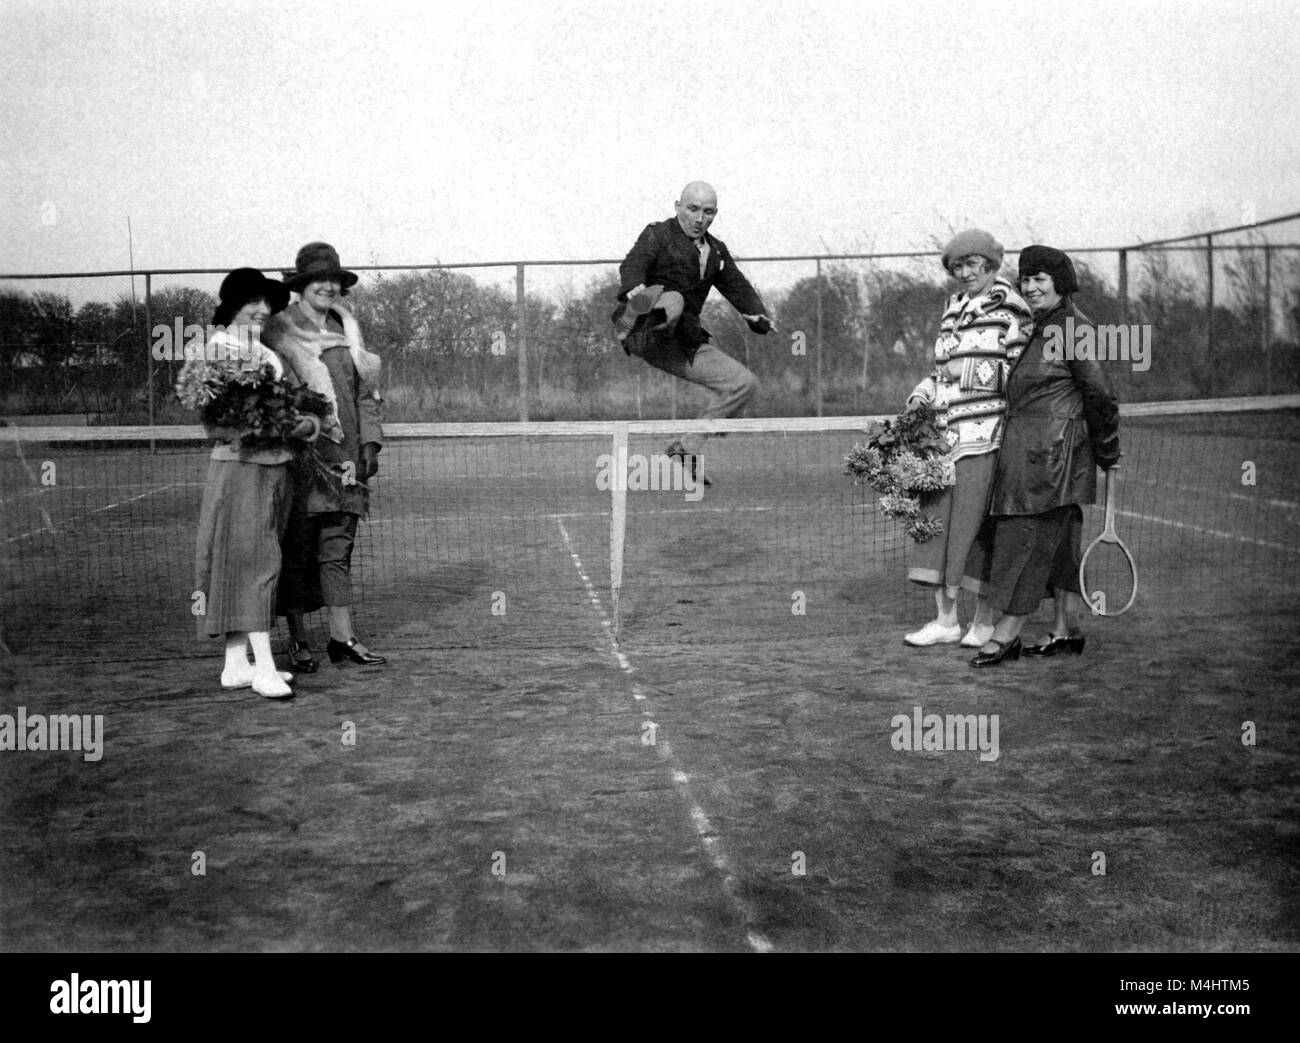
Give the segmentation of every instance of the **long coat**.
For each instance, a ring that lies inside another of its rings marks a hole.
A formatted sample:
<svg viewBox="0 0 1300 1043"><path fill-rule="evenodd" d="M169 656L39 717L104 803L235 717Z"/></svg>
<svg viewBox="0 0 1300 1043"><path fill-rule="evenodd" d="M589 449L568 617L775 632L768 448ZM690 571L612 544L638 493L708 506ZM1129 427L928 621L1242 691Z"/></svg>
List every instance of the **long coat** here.
<svg viewBox="0 0 1300 1043"><path fill-rule="evenodd" d="M1049 336L1059 337L1058 344L1069 344L1065 332L1091 323L1068 298L1046 315L1036 318L1032 340L1012 367L1008 378L1006 423L989 510L990 515L1037 515L1063 505L1095 503L1096 496L1096 467L1114 467L1120 456L1118 432L1118 405L1104 366L1097 361L1049 358L1044 345ZM1072 327L1064 325L1069 317L1074 320ZM1047 333L1053 326L1058 329L1055 335Z"/></svg>
<svg viewBox="0 0 1300 1043"><path fill-rule="evenodd" d="M335 443L323 435L313 444L328 466L335 469L348 462L353 464L359 482L361 473L360 446L366 443L383 444L380 416L380 397L377 390L366 383L359 374L347 346L326 348L319 356L329 371L336 397L339 422L343 435L343 443ZM343 486L339 495L311 477L304 467L295 466L294 515L342 512L366 517L368 513L368 490L361 484ZM282 326L291 323L314 330L298 304L294 304L271 317L262 335L265 343L274 348L280 342ZM287 381L302 384L302 377L293 371L292 359L285 357ZM342 334L342 324L330 313L325 324L328 331Z"/></svg>

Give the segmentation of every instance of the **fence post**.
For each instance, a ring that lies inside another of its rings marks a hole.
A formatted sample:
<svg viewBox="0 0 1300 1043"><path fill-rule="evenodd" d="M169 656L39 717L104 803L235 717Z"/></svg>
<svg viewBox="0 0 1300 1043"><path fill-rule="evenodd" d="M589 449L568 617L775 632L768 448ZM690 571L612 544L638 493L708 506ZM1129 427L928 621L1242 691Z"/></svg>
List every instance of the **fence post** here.
<svg viewBox="0 0 1300 1043"><path fill-rule="evenodd" d="M1215 389L1215 367L1213 363L1214 343L1214 260L1213 237L1207 234L1207 301L1206 334L1207 355L1206 360L1208 369L1207 392L1210 397L1214 397Z"/></svg>
<svg viewBox="0 0 1300 1043"><path fill-rule="evenodd" d="M529 420L528 397L527 340L525 289L525 265L517 262L516 267L517 341L518 353L519 404L520 420L525 423Z"/></svg>
<svg viewBox="0 0 1300 1043"><path fill-rule="evenodd" d="M144 342L147 360L148 382L148 422L151 428L155 425L155 395L154 362L150 341L151 332L153 327L151 313L151 272L145 272L145 333ZM156 451L156 442L151 436L150 441L150 454Z"/></svg>
<svg viewBox="0 0 1300 1043"><path fill-rule="evenodd" d="M864 331L863 337L862 396L859 408L865 412L867 399L869 392L868 386L869 372L870 331Z"/></svg>
<svg viewBox="0 0 1300 1043"><path fill-rule="evenodd" d="M815 342L816 348L815 374L816 392L816 415L821 418L823 411L822 364L823 346L823 290L821 257L816 259L816 338Z"/></svg>
<svg viewBox="0 0 1300 1043"><path fill-rule="evenodd" d="M1271 288L1271 244L1265 243L1263 247L1264 251L1264 306L1262 320L1263 351L1264 355L1266 376L1264 393L1271 393L1273 388L1271 319L1272 315Z"/></svg>
<svg viewBox="0 0 1300 1043"><path fill-rule="evenodd" d="M1129 323L1128 283L1128 263L1127 250L1122 249L1118 251L1118 270L1120 313L1120 322L1123 326Z"/></svg>

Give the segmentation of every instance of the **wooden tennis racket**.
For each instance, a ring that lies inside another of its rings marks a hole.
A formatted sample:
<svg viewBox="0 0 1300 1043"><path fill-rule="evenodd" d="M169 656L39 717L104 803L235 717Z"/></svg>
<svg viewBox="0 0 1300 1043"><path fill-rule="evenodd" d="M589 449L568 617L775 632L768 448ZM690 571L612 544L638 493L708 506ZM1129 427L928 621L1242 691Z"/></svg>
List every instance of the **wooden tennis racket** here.
<svg viewBox="0 0 1300 1043"><path fill-rule="evenodd" d="M1130 552L1116 532L1115 517L1117 502L1118 468L1105 469L1105 517L1103 530L1087 547L1081 559L1079 573L1080 587L1094 615L1117 616L1128 610L1135 601L1138 586L1136 565Z"/></svg>

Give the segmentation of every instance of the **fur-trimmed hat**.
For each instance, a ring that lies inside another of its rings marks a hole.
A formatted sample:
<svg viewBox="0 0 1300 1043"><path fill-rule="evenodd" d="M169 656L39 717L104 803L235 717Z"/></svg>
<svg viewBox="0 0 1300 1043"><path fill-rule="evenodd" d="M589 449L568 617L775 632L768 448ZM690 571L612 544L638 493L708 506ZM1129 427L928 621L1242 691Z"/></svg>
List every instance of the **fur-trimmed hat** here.
<svg viewBox="0 0 1300 1043"><path fill-rule="evenodd" d="M1004 254L1004 247L987 232L977 229L968 229L957 234L947 245L942 256L942 263L945 270L951 273L952 265L961 258L973 255L985 257L992 263L995 269L1001 266Z"/></svg>
<svg viewBox="0 0 1300 1043"><path fill-rule="evenodd" d="M323 242L312 242L303 246L298 252L293 271L285 273L285 284L290 290L299 291L308 283L332 276L338 278L343 289L348 289L358 281L358 276L354 273L342 268L338 253L330 244Z"/></svg>

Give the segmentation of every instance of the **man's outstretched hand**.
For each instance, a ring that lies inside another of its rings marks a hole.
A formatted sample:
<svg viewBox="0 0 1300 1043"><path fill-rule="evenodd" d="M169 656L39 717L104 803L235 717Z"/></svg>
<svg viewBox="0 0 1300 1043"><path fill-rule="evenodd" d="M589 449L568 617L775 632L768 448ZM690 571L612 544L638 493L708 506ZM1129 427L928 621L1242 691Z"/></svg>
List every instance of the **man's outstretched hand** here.
<svg viewBox="0 0 1300 1043"><path fill-rule="evenodd" d="M777 332L777 328L774 322L765 314L749 315L742 314L742 317L755 333L764 334L771 332Z"/></svg>

